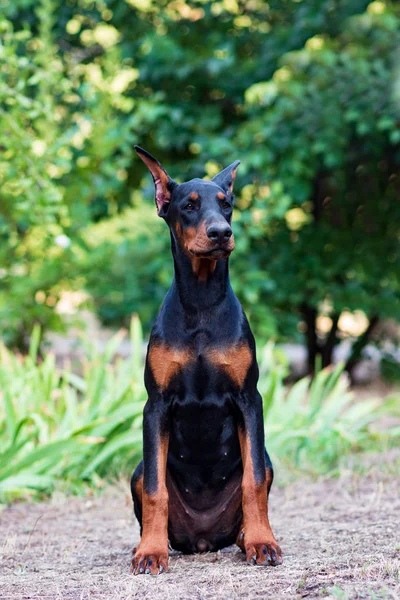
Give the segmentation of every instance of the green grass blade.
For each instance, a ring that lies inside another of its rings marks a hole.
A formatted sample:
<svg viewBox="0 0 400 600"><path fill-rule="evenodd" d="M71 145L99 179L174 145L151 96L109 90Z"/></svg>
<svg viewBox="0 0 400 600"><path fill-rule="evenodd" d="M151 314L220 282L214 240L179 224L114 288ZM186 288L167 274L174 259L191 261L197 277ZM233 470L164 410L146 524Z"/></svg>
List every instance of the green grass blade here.
<svg viewBox="0 0 400 600"><path fill-rule="evenodd" d="M35 324L32 331L30 343L29 348L29 356L31 360L32 364L35 364L37 360L39 347L40 343L41 333L41 329L39 324Z"/></svg>
<svg viewBox="0 0 400 600"><path fill-rule="evenodd" d="M128 448L132 448L133 444L141 442L142 438L141 432L137 431L136 432L128 431L116 436L112 441L111 441L103 446L101 450L95 458L87 465L82 474L83 478L89 477L100 465L108 460L112 456L118 453L123 449Z"/></svg>

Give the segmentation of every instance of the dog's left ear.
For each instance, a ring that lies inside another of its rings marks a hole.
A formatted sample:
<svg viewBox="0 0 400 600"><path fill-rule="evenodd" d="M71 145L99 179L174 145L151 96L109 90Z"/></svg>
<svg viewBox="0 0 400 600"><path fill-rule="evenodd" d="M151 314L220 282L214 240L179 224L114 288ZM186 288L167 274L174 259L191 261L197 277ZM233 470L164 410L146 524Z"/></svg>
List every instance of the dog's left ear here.
<svg viewBox="0 0 400 600"><path fill-rule="evenodd" d="M167 213L171 199L172 190L178 184L171 179L162 165L152 156L146 151L139 146L135 146L135 149L139 156L151 172L154 181L155 189L155 198L158 214L161 217L165 217Z"/></svg>
<svg viewBox="0 0 400 600"><path fill-rule="evenodd" d="M218 185L225 191L232 194L237 169L241 161L237 160L229 166L224 169L215 176L212 180Z"/></svg>

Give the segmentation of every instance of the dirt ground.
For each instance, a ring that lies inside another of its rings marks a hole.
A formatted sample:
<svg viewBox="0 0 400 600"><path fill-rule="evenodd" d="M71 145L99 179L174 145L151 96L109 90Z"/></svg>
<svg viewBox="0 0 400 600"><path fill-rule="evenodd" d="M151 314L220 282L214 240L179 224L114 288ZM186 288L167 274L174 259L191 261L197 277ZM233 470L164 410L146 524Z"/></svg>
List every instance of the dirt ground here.
<svg viewBox="0 0 400 600"><path fill-rule="evenodd" d="M341 478L314 482L299 480L282 488L274 486L271 496L271 522L284 553L284 564L276 568L247 566L239 549L188 557L170 556L170 571L155 578L149 575L132 576L129 572L131 547L138 542L139 532L133 517L127 486L118 484L96 498L68 499L55 497L52 501L40 504L18 504L5 508L0 514L0 600L56 599L75 600L214 600L302 598L331 598L354 599L400 598L400 480L397 467L390 463L383 469L376 464L371 466L364 475L344 474Z"/></svg>

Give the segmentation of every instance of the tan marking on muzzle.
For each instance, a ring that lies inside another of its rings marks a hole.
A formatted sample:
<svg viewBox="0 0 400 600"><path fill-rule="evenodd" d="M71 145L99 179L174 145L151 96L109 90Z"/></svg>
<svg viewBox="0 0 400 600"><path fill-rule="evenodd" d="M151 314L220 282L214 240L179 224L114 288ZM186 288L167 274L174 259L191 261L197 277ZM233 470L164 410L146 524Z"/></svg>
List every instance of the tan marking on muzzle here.
<svg viewBox="0 0 400 600"><path fill-rule="evenodd" d="M182 231L182 228L179 222L176 226L176 231L179 242L190 259L192 264L193 271L200 281L206 281L215 270L217 259L211 257L202 257L197 255L206 253L215 248L214 245L209 238L207 234L205 220L197 228L193 227L189 227ZM230 253L235 247L233 235L226 246L226 251Z"/></svg>
<svg viewBox="0 0 400 600"><path fill-rule="evenodd" d="M205 253L209 251L213 248L213 245L207 234L205 221L203 221L197 229L193 227L187 228L184 232L184 240L185 246L189 253L200 254Z"/></svg>

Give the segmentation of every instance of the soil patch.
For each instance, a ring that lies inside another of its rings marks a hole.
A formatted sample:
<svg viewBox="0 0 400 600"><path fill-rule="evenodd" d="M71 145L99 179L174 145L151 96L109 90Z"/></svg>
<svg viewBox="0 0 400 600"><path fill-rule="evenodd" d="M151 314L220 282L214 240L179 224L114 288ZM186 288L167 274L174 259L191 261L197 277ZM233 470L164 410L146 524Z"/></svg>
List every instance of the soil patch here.
<svg viewBox="0 0 400 600"><path fill-rule="evenodd" d="M0 599L5 600L44 600L48 599L83 600L170 600L216 600L302 598L334 598L353 599L400 598L400 478L386 468L384 473L372 466L366 476L350 474L334 480L299 481L281 488L274 486L271 496L271 523L284 553L284 565L275 568L247 566L239 549L186 557L180 555L170 556L170 571L158 577L129 575L130 550L139 540L138 526L134 520L127 486L115 486L96 498L71 499L59 498L43 504L16 504L0 512Z"/></svg>

